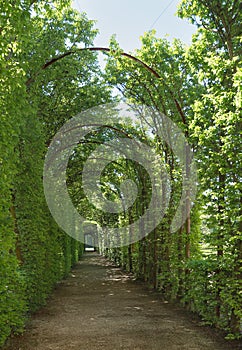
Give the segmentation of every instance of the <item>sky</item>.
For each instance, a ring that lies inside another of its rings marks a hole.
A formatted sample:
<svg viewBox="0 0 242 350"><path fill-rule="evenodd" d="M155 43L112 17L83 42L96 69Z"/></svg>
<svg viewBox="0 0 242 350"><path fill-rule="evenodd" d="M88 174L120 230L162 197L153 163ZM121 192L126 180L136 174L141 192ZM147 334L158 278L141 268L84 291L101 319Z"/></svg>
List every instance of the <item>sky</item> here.
<svg viewBox="0 0 242 350"><path fill-rule="evenodd" d="M109 47L109 40L112 34L116 34L117 39L122 49L127 52L133 51L137 48L140 48L140 36L151 29L157 30L157 37L165 38L167 34L167 39L171 41L175 38L180 38L185 44L190 44L192 35L196 31L196 27L190 24L188 21L179 19L175 14L177 6L180 0L73 0L73 7L81 12L86 12L88 19L97 20L96 27L101 31L93 43L97 46Z"/></svg>

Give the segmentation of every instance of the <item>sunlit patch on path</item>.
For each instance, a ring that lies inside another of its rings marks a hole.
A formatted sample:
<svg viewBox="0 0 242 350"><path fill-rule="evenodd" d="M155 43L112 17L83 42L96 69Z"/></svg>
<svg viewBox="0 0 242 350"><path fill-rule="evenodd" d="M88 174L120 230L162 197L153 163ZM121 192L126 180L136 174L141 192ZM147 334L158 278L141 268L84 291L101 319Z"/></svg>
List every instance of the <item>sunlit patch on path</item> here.
<svg viewBox="0 0 242 350"><path fill-rule="evenodd" d="M58 286L45 307L34 315L24 335L11 340L6 350L81 350L88 350L103 349L112 350L119 349L142 350L152 349L157 350L223 350L234 349L219 336L214 329L202 327L198 320L192 317L182 309L161 300L158 294L146 288L142 283L135 281L134 277L121 271L106 260L95 253L86 253L67 279Z"/></svg>

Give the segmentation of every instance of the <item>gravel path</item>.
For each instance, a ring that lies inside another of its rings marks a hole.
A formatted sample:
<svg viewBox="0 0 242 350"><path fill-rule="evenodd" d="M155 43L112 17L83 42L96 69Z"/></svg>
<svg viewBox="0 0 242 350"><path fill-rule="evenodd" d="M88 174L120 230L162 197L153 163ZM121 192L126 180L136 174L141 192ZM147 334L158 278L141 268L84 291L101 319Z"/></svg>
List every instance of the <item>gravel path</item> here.
<svg viewBox="0 0 242 350"><path fill-rule="evenodd" d="M95 253L87 253L73 270L69 277L60 284L49 299L47 305L33 316L27 329L23 336L15 337L9 341L6 350L92 350L100 349L111 350L121 349L140 350L217 350L240 349L238 343L227 343L217 331L208 327L203 327L199 321L189 313L177 306L171 305L160 300L158 293L148 290L144 284L136 281L106 260Z"/></svg>

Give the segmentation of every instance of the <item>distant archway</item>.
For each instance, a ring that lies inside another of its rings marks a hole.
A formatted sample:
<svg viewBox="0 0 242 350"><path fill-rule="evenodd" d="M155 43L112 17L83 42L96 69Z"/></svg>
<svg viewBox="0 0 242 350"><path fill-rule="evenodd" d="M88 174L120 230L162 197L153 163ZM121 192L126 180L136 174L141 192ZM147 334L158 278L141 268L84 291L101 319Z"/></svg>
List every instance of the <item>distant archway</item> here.
<svg viewBox="0 0 242 350"><path fill-rule="evenodd" d="M98 235L97 224L90 222L86 221L88 222L84 222L83 227L84 246L84 250L92 252L100 250L97 248L99 248Z"/></svg>
<svg viewBox="0 0 242 350"><path fill-rule="evenodd" d="M85 251L92 251L92 252L96 250L95 243L95 238L93 234L89 233L88 233L84 235L84 245Z"/></svg>

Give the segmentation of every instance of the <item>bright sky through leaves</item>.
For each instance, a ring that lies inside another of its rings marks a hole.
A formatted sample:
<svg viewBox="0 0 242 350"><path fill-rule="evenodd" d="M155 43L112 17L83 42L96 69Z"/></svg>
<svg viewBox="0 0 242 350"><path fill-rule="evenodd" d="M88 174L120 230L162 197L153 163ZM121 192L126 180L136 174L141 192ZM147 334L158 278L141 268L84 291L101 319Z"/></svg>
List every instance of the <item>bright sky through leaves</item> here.
<svg viewBox="0 0 242 350"><path fill-rule="evenodd" d="M121 1L105 0L74 0L73 5L79 12L86 12L89 19L97 20L96 26L100 32L95 41L95 45L100 46L108 46L111 35L116 34L120 46L126 51L132 51L136 48L140 48L140 42L139 37L151 29L154 23L153 29L157 30L157 36L164 37L167 35L169 40L177 38L190 45L192 35L196 30L195 26L191 25L188 21L179 19L175 14L179 0L154 0L150 1L126 0Z"/></svg>

